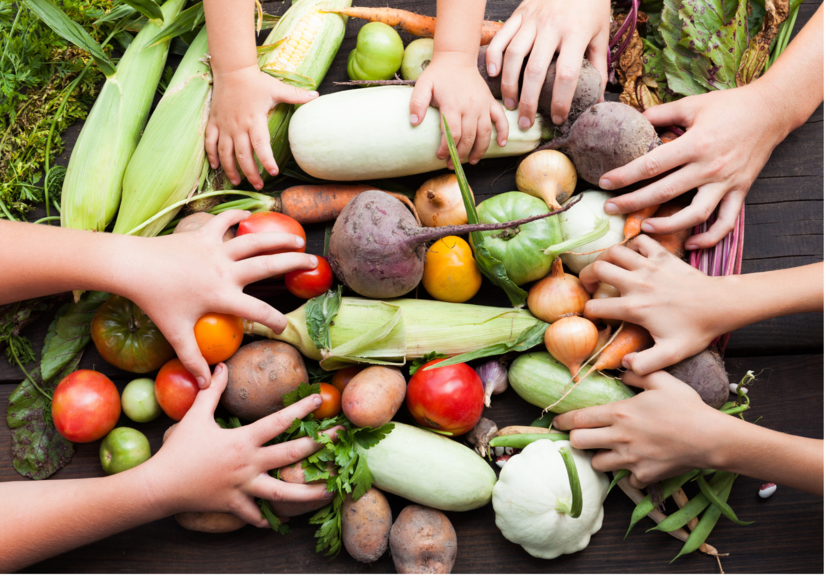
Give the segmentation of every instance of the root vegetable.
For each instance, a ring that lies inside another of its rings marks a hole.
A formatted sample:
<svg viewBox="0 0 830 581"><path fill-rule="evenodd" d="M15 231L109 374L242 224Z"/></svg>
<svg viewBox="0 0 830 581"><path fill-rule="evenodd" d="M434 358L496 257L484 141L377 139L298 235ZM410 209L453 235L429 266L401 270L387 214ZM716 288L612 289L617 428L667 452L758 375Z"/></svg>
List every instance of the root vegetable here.
<svg viewBox="0 0 830 581"><path fill-rule="evenodd" d="M252 422L284 408L282 397L297 388L300 383L308 381L308 375L301 354L293 347L277 340L263 340L251 343L240 348L226 363L228 367L228 385L221 397L221 404L235 416Z"/></svg>
<svg viewBox="0 0 830 581"><path fill-rule="evenodd" d="M370 563L378 560L386 551L393 522L391 509L387 500L381 491L375 488L371 488L355 502L351 494L347 494L343 508L342 523L342 537L343 545L351 556L359 562Z"/></svg>
<svg viewBox="0 0 830 581"><path fill-rule="evenodd" d="M530 154L520 164L515 176L516 186L518 190L539 198L546 202L550 209L558 209L574 192L577 181L576 169L568 157L560 152L552 150L542 150Z"/></svg>
<svg viewBox="0 0 830 581"><path fill-rule="evenodd" d="M580 177L592 184L598 186L600 177L611 170L621 167L649 152L661 144L659 137L647 119L633 107L618 102L603 102L592 105L573 123L567 136L553 141L551 147L562 150L573 160Z"/></svg>
<svg viewBox="0 0 830 581"><path fill-rule="evenodd" d="M426 243L434 239L476 231L501 230L548 217L551 213L500 224L472 224L431 228L419 228L413 217L400 202L381 192L371 191L362 193L349 202L335 223L330 240L330 264L337 278L361 295L372 298L389 298L401 296L416 288L423 275Z"/></svg>
<svg viewBox="0 0 830 581"><path fill-rule="evenodd" d="M274 514L282 519L316 511L332 502L331 499L324 499L319 500L299 502L289 502L277 503L268 501ZM279 479L285 482L293 484L307 484L305 473L302 467L302 460L289 466L280 468L279 473ZM328 464L329 473L334 474L336 467L331 461ZM325 483L324 479L312 483Z"/></svg>
<svg viewBox="0 0 830 581"><path fill-rule="evenodd" d="M725 368L723 360L717 353L709 348L696 355L688 358L667 368L666 371L679 380L691 386L709 406L719 410L727 402L729 395L729 380Z"/></svg>
<svg viewBox="0 0 830 581"><path fill-rule="evenodd" d="M344 390L341 401L343 412L352 423L359 427L366 427L379 428L390 421L400 408L406 395L406 382L401 371L395 368L379 366L371 366L361 371L351 379Z"/></svg>
<svg viewBox="0 0 830 581"><path fill-rule="evenodd" d="M390 536L390 547L396 571L403 574L451 574L457 554L457 536L448 518L438 510L418 505L409 505L402 511L393 525Z"/></svg>
<svg viewBox="0 0 830 581"><path fill-rule="evenodd" d="M591 298L577 277L564 272L561 259L557 258L553 263L551 273L544 278L535 283L529 292L527 301L528 307L533 315L546 322L553 323L564 317L582 314L586 303Z"/></svg>
<svg viewBox="0 0 830 581"><path fill-rule="evenodd" d="M685 254L685 242L691 235L692 231L691 227L680 231L667 234L649 234L649 236L659 242L664 249L678 257L683 258ZM672 216L685 207L675 202L668 202L661 205L654 215L655 218L660 218Z"/></svg>
<svg viewBox="0 0 830 581"><path fill-rule="evenodd" d="M358 184L327 184L308 184L289 187L273 200L271 211L279 212L291 217L301 224L308 224L324 222L336 219L350 200L365 191L384 191L368 185ZM411 208L412 204L406 196L392 192L384 192L406 204Z"/></svg>
<svg viewBox="0 0 830 581"><path fill-rule="evenodd" d="M177 233L188 232L197 230L202 226L215 217L211 214L206 212L196 212L181 219L174 229L173 234ZM222 241L226 242L234 238L234 234L233 229L228 229L223 236Z"/></svg>
<svg viewBox="0 0 830 581"><path fill-rule="evenodd" d="M641 233L641 227L644 220L653 216L658 211L660 204L646 207L631 213L627 216L624 227L624 239L621 243L624 244Z"/></svg>
<svg viewBox="0 0 830 581"><path fill-rule="evenodd" d="M185 529L198 532L211 533L223 533L232 532L244 527L247 523L236 515L228 513L189 512L179 513L174 515L175 520Z"/></svg>
<svg viewBox="0 0 830 581"><path fill-rule="evenodd" d="M465 439L467 443L471 444L479 455L483 457L487 456L490 440L497 436L498 430L497 425L490 419L482 417L471 431L466 434Z"/></svg>
<svg viewBox="0 0 830 581"><path fill-rule="evenodd" d="M612 339L611 343L598 354L596 361L590 369L583 375L575 380L575 384L578 384L594 371L619 368L625 355L647 349L653 344L653 340L646 328L630 323L625 323Z"/></svg>
<svg viewBox="0 0 830 581"><path fill-rule="evenodd" d="M508 388L507 371L507 366L500 361L494 360L480 365L476 368L476 372L481 380L484 387L485 393L484 403L486 407L490 407L491 400L491 396L503 393Z"/></svg>
<svg viewBox="0 0 830 581"><path fill-rule="evenodd" d="M576 376L582 363L596 348L598 340L598 331L593 323L579 316L572 316L559 319L548 328L545 333L545 344L550 354L568 368L572 377Z"/></svg>
<svg viewBox="0 0 830 581"><path fill-rule="evenodd" d="M417 190L414 201L415 206L424 226L435 227L466 224L468 220L457 178L455 174L446 174L429 179Z"/></svg>

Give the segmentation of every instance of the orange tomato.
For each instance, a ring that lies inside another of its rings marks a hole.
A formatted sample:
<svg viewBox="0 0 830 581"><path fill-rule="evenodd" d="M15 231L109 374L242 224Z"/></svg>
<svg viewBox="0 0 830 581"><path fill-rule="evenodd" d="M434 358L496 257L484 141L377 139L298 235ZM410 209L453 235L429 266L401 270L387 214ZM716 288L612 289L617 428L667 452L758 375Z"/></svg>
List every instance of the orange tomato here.
<svg viewBox="0 0 830 581"><path fill-rule="evenodd" d="M201 317L194 326L194 331L197 343L203 356L209 365L213 365L228 359L237 351L242 342L244 332L241 318L233 315L210 313Z"/></svg>
<svg viewBox="0 0 830 581"><path fill-rule="evenodd" d="M330 418L339 414L341 410L341 394L335 386L325 383L320 383L320 395L322 396L323 402L319 408L313 412L313 419L320 420Z"/></svg>
<svg viewBox="0 0 830 581"><path fill-rule="evenodd" d="M353 366L338 370L334 375L331 382L334 387L336 387L341 394L347 386L350 381L361 371L365 368L364 367L358 366Z"/></svg>

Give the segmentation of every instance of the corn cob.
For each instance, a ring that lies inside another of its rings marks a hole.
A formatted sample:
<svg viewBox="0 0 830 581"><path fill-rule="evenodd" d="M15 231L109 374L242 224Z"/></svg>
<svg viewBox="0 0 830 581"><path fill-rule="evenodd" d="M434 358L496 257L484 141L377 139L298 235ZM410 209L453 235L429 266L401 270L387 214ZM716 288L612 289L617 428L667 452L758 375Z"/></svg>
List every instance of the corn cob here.
<svg viewBox="0 0 830 581"><path fill-rule="evenodd" d="M382 301L344 297L330 327L332 349L330 353L322 353L315 345L308 333L304 306L286 315L287 325L283 333L277 334L261 324L245 321L245 332L287 342L297 348L308 358L321 361L324 368L333 369L355 362L399 365L435 351L450 356L476 351L496 344L514 342L522 333L538 325L546 325L524 309L509 309L468 304L459 304L413 299Z"/></svg>
<svg viewBox="0 0 830 581"><path fill-rule="evenodd" d="M161 210L192 195L196 190L208 168L204 144L204 136L209 114L211 87L211 73L206 56L208 51L207 32L204 27L189 47L151 118L125 172L121 204L114 229L115 233L127 234ZM138 231L136 235L151 237L161 232L178 211L177 207Z"/></svg>
<svg viewBox="0 0 830 581"><path fill-rule="evenodd" d="M147 120L152 101L166 61L169 40L153 46L145 45L174 19L184 5L185 0L169 0L161 7L165 22L149 21L136 36L119 62L116 73L108 77L82 129L71 156L62 190L61 225L75 229L103 231L112 219L120 201L122 181L127 165L138 143L141 132Z"/></svg>

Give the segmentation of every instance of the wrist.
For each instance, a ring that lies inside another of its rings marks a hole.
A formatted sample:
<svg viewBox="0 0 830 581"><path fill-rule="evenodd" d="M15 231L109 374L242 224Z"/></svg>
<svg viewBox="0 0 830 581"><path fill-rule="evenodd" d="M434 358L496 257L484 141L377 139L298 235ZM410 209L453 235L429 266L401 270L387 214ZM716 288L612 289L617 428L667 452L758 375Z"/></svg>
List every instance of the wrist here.
<svg viewBox="0 0 830 581"><path fill-rule="evenodd" d="M441 66L459 67L464 68L471 67L477 70L478 66L478 51L473 52L461 50L435 50L433 54L430 64L437 63Z"/></svg>
<svg viewBox="0 0 830 581"><path fill-rule="evenodd" d="M766 120L766 129L765 133L774 138L775 145L779 144L792 131L804 123L807 119L801 119L797 112L793 114L787 114L783 113L792 109L791 101L786 90L778 86L775 78L771 75L764 75L745 87L753 94L759 105L759 111L762 119Z"/></svg>
<svg viewBox="0 0 830 581"><path fill-rule="evenodd" d="M251 63L240 63L235 66L229 66L221 69L217 67L213 69L213 73L214 81L223 81L233 79L243 78L249 75L257 75L261 72L258 63L255 61Z"/></svg>

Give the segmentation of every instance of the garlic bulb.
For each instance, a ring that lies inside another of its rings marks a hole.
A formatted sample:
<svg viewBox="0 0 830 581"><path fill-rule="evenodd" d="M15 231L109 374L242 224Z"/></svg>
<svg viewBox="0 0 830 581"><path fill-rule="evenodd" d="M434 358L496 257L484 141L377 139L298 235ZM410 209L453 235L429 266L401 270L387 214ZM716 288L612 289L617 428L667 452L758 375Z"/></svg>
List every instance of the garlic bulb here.
<svg viewBox="0 0 830 581"><path fill-rule="evenodd" d="M497 395L502 393L507 389L508 383L508 371L506 366L498 360L493 360L480 365L475 369L484 386L485 390L485 406L490 408L491 399L491 395Z"/></svg>
<svg viewBox="0 0 830 581"><path fill-rule="evenodd" d="M530 154L521 162L516 173L515 179L518 190L542 199L553 210L559 209L564 202L573 194L577 181L577 174L575 166L568 157L559 151L551 150L542 150Z"/></svg>
<svg viewBox="0 0 830 581"><path fill-rule="evenodd" d="M578 278L564 272L561 259L557 258L553 263L551 273L535 283L529 292L527 300L528 307L533 315L546 322L553 323L564 316L573 315L581 315L590 296L584 288Z"/></svg>
<svg viewBox="0 0 830 581"><path fill-rule="evenodd" d="M416 208L424 226L433 227L467 224L468 219L461 192L455 174L447 174L427 180L417 191L414 202Z"/></svg>
<svg viewBox="0 0 830 581"><path fill-rule="evenodd" d="M572 378L576 376L581 365L590 355L597 346L598 338L598 332L596 326L588 320L578 316L571 316L559 319L546 330L544 340L549 353L568 368Z"/></svg>

